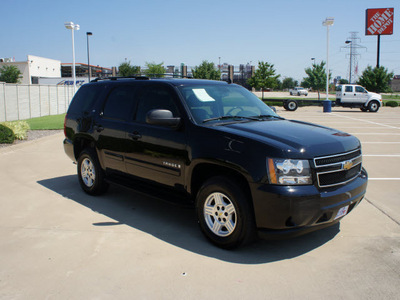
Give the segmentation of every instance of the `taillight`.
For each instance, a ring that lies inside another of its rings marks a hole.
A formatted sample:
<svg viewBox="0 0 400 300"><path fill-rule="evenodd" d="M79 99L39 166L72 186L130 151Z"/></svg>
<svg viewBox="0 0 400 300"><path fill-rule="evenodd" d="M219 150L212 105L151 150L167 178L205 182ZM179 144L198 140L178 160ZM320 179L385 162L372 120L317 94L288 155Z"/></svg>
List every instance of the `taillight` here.
<svg viewBox="0 0 400 300"><path fill-rule="evenodd" d="M66 124L67 118L67 114L65 115L64 124L64 133L65 137L67 137L66 130Z"/></svg>

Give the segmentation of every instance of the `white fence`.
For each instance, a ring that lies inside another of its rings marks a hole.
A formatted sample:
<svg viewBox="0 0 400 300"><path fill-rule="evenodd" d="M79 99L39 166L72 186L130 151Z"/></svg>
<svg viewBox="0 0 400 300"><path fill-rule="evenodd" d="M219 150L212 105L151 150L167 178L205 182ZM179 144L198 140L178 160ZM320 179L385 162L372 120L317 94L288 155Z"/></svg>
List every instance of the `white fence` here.
<svg viewBox="0 0 400 300"><path fill-rule="evenodd" d="M73 86L35 85L30 85L10 84L0 83L0 122L7 121L21 120L50 115L55 115L65 113L73 96Z"/></svg>

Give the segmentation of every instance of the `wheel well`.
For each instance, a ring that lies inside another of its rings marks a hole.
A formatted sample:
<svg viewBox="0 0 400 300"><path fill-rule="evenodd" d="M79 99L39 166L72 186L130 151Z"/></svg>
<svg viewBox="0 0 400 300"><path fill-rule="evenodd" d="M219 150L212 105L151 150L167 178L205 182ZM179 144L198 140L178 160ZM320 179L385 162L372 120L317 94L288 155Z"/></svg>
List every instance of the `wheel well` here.
<svg viewBox="0 0 400 300"><path fill-rule="evenodd" d="M241 173L233 169L227 167L210 164L206 163L196 166L192 173L191 186L191 194L194 199L204 182L213 177L219 176L223 176L228 178L233 181L241 187L248 197L248 198L252 200L250 188L247 180Z"/></svg>
<svg viewBox="0 0 400 300"><path fill-rule="evenodd" d="M78 159L80 154L84 149L89 148L94 148L93 140L92 142L91 140L84 138L76 138L74 141L74 153L76 160Z"/></svg>

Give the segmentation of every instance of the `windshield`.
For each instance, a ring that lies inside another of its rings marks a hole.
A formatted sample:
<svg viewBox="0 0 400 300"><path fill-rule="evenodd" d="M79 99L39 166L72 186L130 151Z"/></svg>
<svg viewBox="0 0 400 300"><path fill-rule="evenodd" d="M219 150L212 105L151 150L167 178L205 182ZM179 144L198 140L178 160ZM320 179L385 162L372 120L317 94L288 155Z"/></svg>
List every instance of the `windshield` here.
<svg viewBox="0 0 400 300"><path fill-rule="evenodd" d="M251 92L241 86L235 85L203 84L205 85L198 85L180 86L179 88L193 117L198 124L221 122L260 120L256 118L279 117L276 113Z"/></svg>

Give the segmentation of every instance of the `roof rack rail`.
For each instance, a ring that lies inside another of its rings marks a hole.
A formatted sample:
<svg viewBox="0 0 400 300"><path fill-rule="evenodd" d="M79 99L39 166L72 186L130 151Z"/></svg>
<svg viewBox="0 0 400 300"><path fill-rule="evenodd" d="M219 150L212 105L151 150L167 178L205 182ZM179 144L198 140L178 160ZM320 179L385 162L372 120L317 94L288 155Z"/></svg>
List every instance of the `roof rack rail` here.
<svg viewBox="0 0 400 300"><path fill-rule="evenodd" d="M137 75L133 76L121 76L107 77L101 78L99 77L92 80L89 82L96 82L104 80L111 80L128 79L145 80L150 80L150 78L146 76L140 75Z"/></svg>

